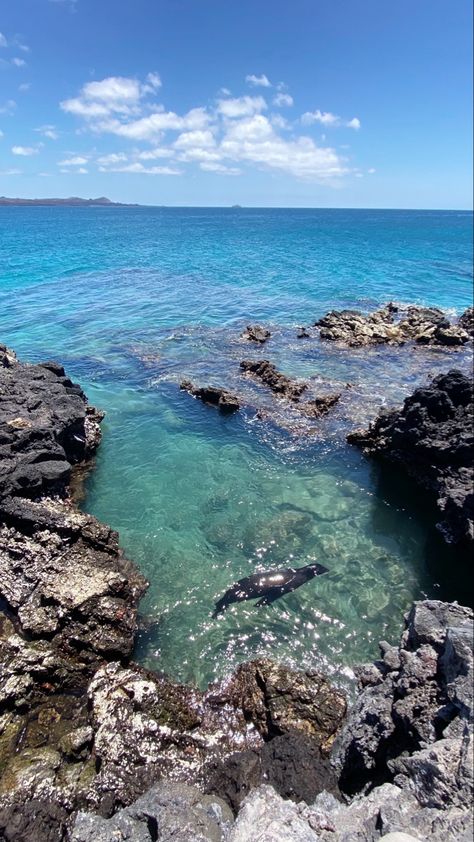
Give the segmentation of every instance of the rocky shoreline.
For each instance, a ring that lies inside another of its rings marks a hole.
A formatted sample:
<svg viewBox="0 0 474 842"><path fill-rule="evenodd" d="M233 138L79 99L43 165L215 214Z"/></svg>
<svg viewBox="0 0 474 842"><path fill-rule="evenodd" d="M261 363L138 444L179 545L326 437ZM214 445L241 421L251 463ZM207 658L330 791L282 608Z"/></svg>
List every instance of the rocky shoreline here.
<svg viewBox="0 0 474 842"><path fill-rule="evenodd" d="M438 601L416 603L407 619L407 629L398 648L382 644L382 660L360 672L362 692L347 718L345 697L319 673L299 673L265 660L242 665L231 678L202 692L141 668L131 661L139 601L148 584L119 548L117 533L75 507L70 492L75 467L91 459L99 443L101 413L89 406L84 394L58 364L26 365L4 346L0 347L0 712L0 836L5 842L132 839L143 840L288 840L312 842L379 839L393 830L413 832L415 838L468 840L472 781L468 755L472 747L472 611Z"/></svg>

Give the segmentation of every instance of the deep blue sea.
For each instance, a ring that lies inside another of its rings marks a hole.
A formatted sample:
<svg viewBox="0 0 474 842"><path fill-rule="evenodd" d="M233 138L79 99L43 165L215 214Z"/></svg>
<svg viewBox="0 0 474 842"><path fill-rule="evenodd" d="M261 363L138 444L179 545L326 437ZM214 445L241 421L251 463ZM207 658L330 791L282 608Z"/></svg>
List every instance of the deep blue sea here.
<svg viewBox="0 0 474 842"><path fill-rule="evenodd" d="M344 442L347 430L369 423L381 406L399 403L415 386L438 372L469 365L470 351L391 348L346 350L316 338L297 340L295 327L310 325L331 308L371 309L390 300L441 306L454 315L472 303L472 214L468 212L248 209L0 207L0 338L26 360L58 359L83 386L92 402L106 410L104 438L81 505L119 530L122 546L151 581L142 606L142 628L135 656L144 664L201 685L230 671L239 661L264 654L295 664L324 668L342 683L349 681L353 664L376 656L378 639L396 640L410 602L425 595L463 600L465 586L456 573L456 557L441 542L423 499L391 469L383 470ZM289 376L307 378L314 391L343 389L343 399L320 423L305 420L240 375L238 362L245 357L267 357ZM214 601L239 577L274 567L304 564L317 559L331 571L268 607L257 608L249 602L236 605L218 620L210 619ZM178 390L181 379L229 387L245 398L245 410L228 418ZM239 335L249 321L268 325L273 336L263 349L249 346Z"/></svg>

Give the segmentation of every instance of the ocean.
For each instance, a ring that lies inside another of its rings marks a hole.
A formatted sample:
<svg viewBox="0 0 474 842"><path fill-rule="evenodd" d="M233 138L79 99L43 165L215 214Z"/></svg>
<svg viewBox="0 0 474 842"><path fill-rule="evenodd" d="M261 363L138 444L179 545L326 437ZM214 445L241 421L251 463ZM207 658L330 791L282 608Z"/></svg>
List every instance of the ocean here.
<svg viewBox="0 0 474 842"><path fill-rule="evenodd" d="M121 545L151 582L142 606L136 657L140 663L202 686L229 673L238 662L265 655L301 667L321 668L341 684L351 685L354 664L376 657L378 640L397 641L410 602L423 596L463 600L466 585L456 567L456 553L444 545L433 524L429 503L394 470L371 462L344 441L347 431L367 424L382 406L398 405L416 385L451 367L469 368L470 351L400 348L344 349L316 338L297 339L296 328L311 325L329 309L356 308L367 311L389 301L433 305L457 315L472 303L472 213L426 211L61 207L0 207L0 339L26 360L58 359L85 390L91 402L107 411L95 469L88 475L82 506L120 532ZM306 378L315 389L342 389L341 402L320 422L305 420L240 375L239 361L247 357L268 359L289 376ZM237 579L272 567L300 566L316 559L331 570L266 608L248 602L234 606L216 621L211 618L214 602ZM178 389L185 377L200 385L221 385L243 396L244 410L226 417ZM265 324L273 335L266 345L256 349L239 337L249 322Z"/></svg>

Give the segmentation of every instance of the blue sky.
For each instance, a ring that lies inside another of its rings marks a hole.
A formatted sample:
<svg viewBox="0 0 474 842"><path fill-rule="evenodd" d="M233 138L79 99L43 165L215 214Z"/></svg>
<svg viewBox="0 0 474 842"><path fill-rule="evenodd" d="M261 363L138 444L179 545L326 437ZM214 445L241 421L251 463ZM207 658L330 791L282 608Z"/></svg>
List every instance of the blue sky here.
<svg viewBox="0 0 474 842"><path fill-rule="evenodd" d="M227 205L337 207L468 208L472 206L472 89L471 0L132 0L12 0L0 6L0 196L108 196L114 200L168 205Z"/></svg>

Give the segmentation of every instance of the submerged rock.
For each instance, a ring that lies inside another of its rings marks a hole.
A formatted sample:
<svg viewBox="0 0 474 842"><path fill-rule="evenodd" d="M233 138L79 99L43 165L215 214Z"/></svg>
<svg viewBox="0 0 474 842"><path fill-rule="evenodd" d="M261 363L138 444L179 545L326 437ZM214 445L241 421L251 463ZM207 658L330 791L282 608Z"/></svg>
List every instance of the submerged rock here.
<svg viewBox="0 0 474 842"><path fill-rule="evenodd" d="M357 347L382 344L400 345L410 340L422 345L463 346L469 339L469 333L465 326L469 324L469 318L465 313L456 324L451 324L442 311L436 308L412 307L402 309L390 303L381 309L366 315L355 310L331 311L314 324L320 328L321 339L343 342L350 347Z"/></svg>
<svg viewBox="0 0 474 842"><path fill-rule="evenodd" d="M259 325L248 325L240 337L249 341L253 341L259 344L264 344L271 336L271 332L267 329L264 328Z"/></svg>
<svg viewBox="0 0 474 842"><path fill-rule="evenodd" d="M441 516L440 527L447 541L471 544L474 540L474 498L472 469L474 450L474 393L472 381L459 371L453 370L436 377L428 387L418 389L404 401L403 409L382 413L367 431L357 431L348 435L347 440L361 447L365 453L398 463L423 487L434 494Z"/></svg>
<svg viewBox="0 0 474 842"><path fill-rule="evenodd" d="M244 372L253 376L269 387L276 394L290 401L297 402L303 393L308 387L306 383L299 383L289 378L277 370L275 366L267 360L245 360L240 363L240 367Z"/></svg>
<svg viewBox="0 0 474 842"><path fill-rule="evenodd" d="M240 409L239 401L237 397L224 389L213 387L196 387L189 381L186 380L181 382L180 389L185 390L194 397L196 397L205 403L218 407L223 413L231 413Z"/></svg>

